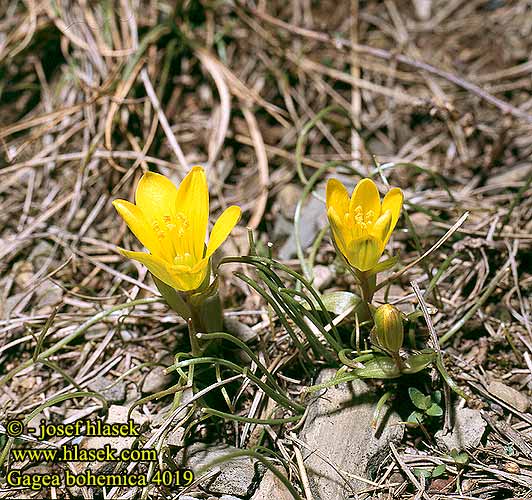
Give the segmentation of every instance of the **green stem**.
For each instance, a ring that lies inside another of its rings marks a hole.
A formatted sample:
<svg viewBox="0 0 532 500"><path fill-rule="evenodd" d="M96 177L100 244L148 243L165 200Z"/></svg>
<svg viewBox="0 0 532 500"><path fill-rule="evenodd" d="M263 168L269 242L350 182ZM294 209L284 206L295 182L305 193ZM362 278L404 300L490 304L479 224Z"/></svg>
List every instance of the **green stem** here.
<svg viewBox="0 0 532 500"><path fill-rule="evenodd" d="M288 398L284 394L276 392L274 389L265 383L258 377L253 374L248 368L243 368L231 362L224 359L212 357L202 357L200 358L194 358L178 362L167 368L167 372L176 369L198 364L209 364L218 363L231 369L236 372L241 374L248 378L267 394L272 399L284 407L298 412L303 413L305 409L303 405L296 403Z"/></svg>
<svg viewBox="0 0 532 500"><path fill-rule="evenodd" d="M232 420L240 422L244 422L249 423L267 425L279 425L292 422L296 422L302 419L302 415L298 415L284 418L266 419L251 418L223 412L210 408L204 408L201 410L205 413L217 416L228 420Z"/></svg>
<svg viewBox="0 0 532 500"><path fill-rule="evenodd" d="M371 310L371 305L373 297L376 287L376 275L372 275L368 272L358 271L360 270L355 269L355 274L358 279L360 287L362 299L363 307L363 317L358 319L364 321L371 320L373 317Z"/></svg>
<svg viewBox="0 0 532 500"><path fill-rule="evenodd" d="M197 333L205 333L218 332L223 330L223 311L221 302L218 291L217 281L215 280L207 289L201 292L189 293L183 294L183 298L190 311L189 330L190 343L193 356L201 356L208 348L209 344L202 345L198 340Z"/></svg>

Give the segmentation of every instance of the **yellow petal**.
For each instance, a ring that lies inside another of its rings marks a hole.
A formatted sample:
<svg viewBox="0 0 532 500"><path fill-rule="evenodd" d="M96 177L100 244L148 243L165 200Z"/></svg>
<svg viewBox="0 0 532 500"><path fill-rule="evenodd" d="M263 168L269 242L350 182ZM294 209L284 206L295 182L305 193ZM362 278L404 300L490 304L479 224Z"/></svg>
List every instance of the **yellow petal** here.
<svg viewBox="0 0 532 500"><path fill-rule="evenodd" d="M377 219L381 212L380 197L375 183L370 178L365 178L358 182L354 190L350 201L349 210L350 213L354 214L356 207L360 206L362 209L362 215L364 216L370 211L374 214L370 221L373 222Z"/></svg>
<svg viewBox="0 0 532 500"><path fill-rule="evenodd" d="M327 212L327 214L331 228L332 234L337 247L340 252L347 258L347 254L349 238L349 234L348 230L343 222L343 219L339 216L334 208L330 207Z"/></svg>
<svg viewBox="0 0 532 500"><path fill-rule="evenodd" d="M200 260L203 256L204 246L208 223L209 211L209 196L206 176L203 168L195 165L185 177L181 183L178 189L175 208L176 212L183 214L188 224L188 228L185 236L179 240L183 246L181 252L193 255L195 260Z"/></svg>
<svg viewBox="0 0 532 500"><path fill-rule="evenodd" d="M174 273L171 272L166 262L162 259L153 255L143 252L134 252L119 248L119 251L128 258L136 260L145 265L152 274L168 285L174 288L178 288L179 283L175 278Z"/></svg>
<svg viewBox="0 0 532 500"><path fill-rule="evenodd" d="M136 203L147 219L163 219L163 216L172 216L175 212L175 202L177 194L177 189L173 183L163 175L152 172L145 172L141 178L137 187L135 197Z"/></svg>
<svg viewBox="0 0 532 500"><path fill-rule="evenodd" d="M239 220L241 213L240 207L236 206L230 206L222 213L214 225L212 229L206 251L205 258L209 258L222 243L223 243Z"/></svg>
<svg viewBox="0 0 532 500"><path fill-rule="evenodd" d="M350 264L357 269L361 271L366 271L372 269L378 263L384 247L378 240L370 236L370 237L358 239L350 242L347 257Z"/></svg>
<svg viewBox="0 0 532 500"><path fill-rule="evenodd" d="M145 172L141 178L137 187L135 197L137 206L142 212L145 218L149 223L157 236L162 250L165 256L171 256L176 254L175 245L175 235L172 231L172 225L175 225L175 202L177 195L177 188L169 179L162 175L152 172Z"/></svg>
<svg viewBox="0 0 532 500"><path fill-rule="evenodd" d="M382 205L382 213L387 212L385 211L390 210L391 214L391 220L390 227L384 239L384 244L386 244L390 237L392 232L396 225L400 215L402 207L403 201L403 194L400 188L392 188L385 196Z"/></svg>
<svg viewBox="0 0 532 500"><path fill-rule="evenodd" d="M172 269L175 281L177 282L176 288L181 291L190 291L198 289L204 281L209 270L209 259L203 259L192 267L184 266L173 266Z"/></svg>
<svg viewBox="0 0 532 500"><path fill-rule="evenodd" d="M145 247L154 255L162 257L162 250L158 239L152 227L145 218L141 210L135 205L125 200L118 199L113 201L113 205L119 214L124 220L133 233L142 244Z"/></svg>
<svg viewBox="0 0 532 500"><path fill-rule="evenodd" d="M341 182L336 179L329 179L327 183L326 190L326 208L328 209L332 207L337 211L335 212L341 216L348 212L349 206L349 195L346 188Z"/></svg>
<svg viewBox="0 0 532 500"><path fill-rule="evenodd" d="M390 210L386 210L377 220L370 230L370 234L377 239L384 243L386 237L390 229L392 219L392 215Z"/></svg>

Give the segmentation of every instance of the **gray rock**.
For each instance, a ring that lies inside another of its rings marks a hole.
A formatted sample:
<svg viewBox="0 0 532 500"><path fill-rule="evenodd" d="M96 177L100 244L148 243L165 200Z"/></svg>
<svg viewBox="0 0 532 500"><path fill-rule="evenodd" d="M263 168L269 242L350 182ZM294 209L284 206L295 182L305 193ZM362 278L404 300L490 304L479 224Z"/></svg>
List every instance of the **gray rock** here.
<svg viewBox="0 0 532 500"><path fill-rule="evenodd" d="M285 486L271 470L267 470L258 487L251 498L251 500L293 500L293 497Z"/></svg>
<svg viewBox="0 0 532 500"><path fill-rule="evenodd" d="M219 500L241 500L241 498L233 496L234 495L221 495L223 496L219 497Z"/></svg>
<svg viewBox="0 0 532 500"><path fill-rule="evenodd" d="M426 21L430 20L433 0L413 0L415 11L417 18L421 21Z"/></svg>
<svg viewBox="0 0 532 500"><path fill-rule="evenodd" d="M436 443L441 447L449 451L453 449L462 450L475 447L479 444L485 429L486 423L482 417L480 411L466 408L455 408L453 418L453 427L450 433L444 434L442 429L435 434Z"/></svg>
<svg viewBox="0 0 532 500"><path fill-rule="evenodd" d="M274 224L271 234L271 238L272 238L274 242L277 242L284 239L294 233L294 226L293 222L286 219L280 214L276 218Z"/></svg>
<svg viewBox="0 0 532 500"><path fill-rule="evenodd" d="M28 258L29 261L32 262L34 269L41 270L45 266L50 266L51 262L54 252L54 246L45 240L40 240L32 249Z"/></svg>
<svg viewBox="0 0 532 500"><path fill-rule="evenodd" d="M126 392L126 385L124 381L120 381L113 385L114 380L104 377L98 377L91 381L88 385L88 389L92 391L100 393L108 402L113 403L119 403L124 401ZM110 387L107 389L105 388Z"/></svg>
<svg viewBox="0 0 532 500"><path fill-rule="evenodd" d="M248 496L254 482L264 468L254 459L245 456L231 459L214 465L203 472L215 470L219 471L218 473L211 475L200 485L211 494L226 495L234 495L240 497L244 497ZM182 465L195 471L197 475L204 466L208 466L211 462L239 450L236 448L224 445L208 445L201 443L194 443L181 454Z"/></svg>
<svg viewBox="0 0 532 500"><path fill-rule="evenodd" d="M80 444L80 448L85 449L102 449L107 445L118 453L133 446L137 437L133 436L121 437L91 436L87 437L83 437ZM128 464L124 462L75 462L78 473L89 469L96 473L108 473L118 467L124 467ZM127 423L128 409L126 406L110 405L107 418L105 422L110 424L115 423ZM133 410L131 417L136 424L143 424L147 419L136 410ZM96 422L92 418L91 421Z"/></svg>
<svg viewBox="0 0 532 500"><path fill-rule="evenodd" d="M313 275L314 277L313 284L316 289L320 290L324 289L328 287L332 284L334 277L333 273L330 267L321 265L316 265L313 269Z"/></svg>
<svg viewBox="0 0 532 500"><path fill-rule="evenodd" d="M258 333L249 326L239 321L235 318L229 317L224 317L224 325L227 331L236 337L240 340L245 343L251 342L257 339Z"/></svg>
<svg viewBox="0 0 532 500"><path fill-rule="evenodd" d="M161 366L154 366L146 376L142 385L142 392L147 394L151 394L159 392L164 390L168 388L171 384L173 379L173 374L165 374L165 367Z"/></svg>
<svg viewBox="0 0 532 500"><path fill-rule="evenodd" d="M299 225L301 245L304 250L312 244L317 234L327 223L326 213L323 202L311 196L302 209ZM287 240L279 250L279 258L283 260L289 259L295 256L297 252L295 233L295 229Z"/></svg>
<svg viewBox="0 0 532 500"><path fill-rule="evenodd" d="M367 483L346 477L348 484L338 475L335 469L371 479L380 463L387 454L390 442L399 443L403 437L404 431L399 415L395 413L388 413L376 432L371 423L378 398L374 391L364 381L356 380L352 382L320 391L310 404L307 418L300 437L310 449L302 448L311 488L316 500L329 500L347 498L358 490L366 488ZM316 384L331 380L336 370L328 369L321 372Z"/></svg>
<svg viewBox="0 0 532 500"><path fill-rule="evenodd" d="M488 386L488 391L495 396L509 405L522 412L524 412L528 409L530 402L529 398L524 394L498 381L492 381Z"/></svg>
<svg viewBox="0 0 532 500"><path fill-rule="evenodd" d="M184 445L185 430L186 424L183 426L179 426L175 425L167 435L166 444L170 446L183 447ZM188 388L183 391L180 402L182 408L186 406L194 396L193 392L191 388ZM160 412L160 417L154 420L161 425L166 419L166 415L171 410L168 409ZM185 408L178 414L176 423L182 420L190 409Z"/></svg>
<svg viewBox="0 0 532 500"><path fill-rule="evenodd" d="M42 283L36 288L35 293L35 300L38 308L44 308L47 306L56 306L62 301L63 295L63 290L57 285L53 283L47 281Z"/></svg>
<svg viewBox="0 0 532 500"><path fill-rule="evenodd" d="M295 212L296 206L301 197L303 191L301 187L295 184L286 184L278 193L276 201L282 214L286 219L293 220Z"/></svg>

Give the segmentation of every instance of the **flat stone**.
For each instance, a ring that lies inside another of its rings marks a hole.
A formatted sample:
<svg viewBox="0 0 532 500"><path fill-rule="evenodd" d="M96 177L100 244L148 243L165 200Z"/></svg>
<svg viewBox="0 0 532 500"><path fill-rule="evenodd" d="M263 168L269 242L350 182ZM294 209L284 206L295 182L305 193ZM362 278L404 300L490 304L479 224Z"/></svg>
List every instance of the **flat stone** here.
<svg viewBox="0 0 532 500"><path fill-rule="evenodd" d="M171 431L167 434L166 444L170 446L183 447L184 445L185 430L186 424L183 426L174 425ZM180 406L184 409L177 415L176 424L183 419L189 410L190 409L184 408L194 396L193 392L191 388L188 388L183 391L180 402ZM155 422L162 424L166 417L168 409L159 413L160 417L155 419Z"/></svg>
<svg viewBox="0 0 532 500"><path fill-rule="evenodd" d="M268 469L264 475L257 489L251 498L251 500L293 500L293 497L286 487L272 471Z"/></svg>
<svg viewBox="0 0 532 500"><path fill-rule="evenodd" d="M524 394L505 384L499 381L492 381L488 386L488 392L489 392L517 410L524 412L529 408L530 402L529 398Z"/></svg>
<svg viewBox="0 0 532 500"><path fill-rule="evenodd" d="M52 310L51 308L56 306L62 301L63 295L63 290L59 286L54 283L50 283L46 281L40 284L35 290L35 302L37 303L36 307L41 308L45 308L49 306L46 310Z"/></svg>
<svg viewBox="0 0 532 500"><path fill-rule="evenodd" d="M224 317L224 325L227 331L236 337L243 342L246 343L252 342L258 338L258 333L254 330L248 325L239 321L235 318L231 317Z"/></svg>
<svg viewBox="0 0 532 500"><path fill-rule="evenodd" d="M32 282L34 275L34 271L32 263L29 261L18 261L20 262L15 262L12 268L15 282L20 288L25 289Z"/></svg>
<svg viewBox="0 0 532 500"><path fill-rule="evenodd" d="M85 449L101 449L108 445L118 453L124 449L128 449L132 447L137 437L133 436L121 437L90 436L84 437L81 441L80 448ZM126 462L76 462L79 471L89 469L96 473L106 473L113 470L119 464L124 467ZM117 405L110 405L107 418L105 422L110 424L115 423L127 423L128 407ZM138 424L144 423L147 419L136 410L134 410L131 416L133 421ZM97 421L93 418L91 418L92 423Z"/></svg>
<svg viewBox="0 0 532 500"><path fill-rule="evenodd" d="M245 497L249 496L253 483L262 471L263 467L254 459L249 457L244 456L231 459L214 465L208 469L208 471L215 470L220 471L209 477L200 485L211 494L226 495L234 495L238 497ZM207 445L203 443L194 443L185 450L181 457L183 467L186 467L198 473L204 466L208 466L213 461L239 450L233 447L224 445Z"/></svg>
<svg viewBox="0 0 532 500"><path fill-rule="evenodd" d="M332 270L329 266L320 265L316 265L313 269L313 274L314 278L313 283L314 287L319 290L322 290L328 287L332 284L334 277Z"/></svg>
<svg viewBox="0 0 532 500"><path fill-rule="evenodd" d="M295 212L296 206L300 199L303 191L301 187L295 184L286 184L279 192L277 196L276 202L278 205L281 212L286 219L293 220Z"/></svg>
<svg viewBox="0 0 532 500"><path fill-rule="evenodd" d="M154 366L146 376L142 385L142 392L146 394L153 394L164 390L170 387L173 379L173 374L165 374L165 367L161 366Z"/></svg>
<svg viewBox="0 0 532 500"><path fill-rule="evenodd" d="M317 234L327 223L327 217L323 202L311 196L307 200L302 210L299 225L301 246L304 250L311 246L315 239ZM295 234L294 229L279 251L279 259L284 260L289 259L293 257L297 254L297 250ZM319 190L320 195L325 191Z"/></svg>
<svg viewBox="0 0 532 500"><path fill-rule="evenodd" d="M426 21L430 20L433 0L413 0L416 16L420 21Z"/></svg>
<svg viewBox="0 0 532 500"><path fill-rule="evenodd" d="M377 433L371 425L378 397L365 381L357 380L319 391L309 405L307 419L299 437L309 447L302 450L311 489L316 500L328 500L348 498L358 490L367 488L367 483L347 477L348 485L338 474L335 469L371 479L383 459L389 452L389 443L399 443L403 437L404 429L398 414L388 412L384 420L380 419ZM337 372L331 368L320 372L316 385L330 380Z"/></svg>
<svg viewBox="0 0 532 500"><path fill-rule="evenodd" d="M435 434L436 443L441 447L449 451L453 449L459 450L463 450L471 448L475 448L479 444L487 424L482 417L480 411L466 408L455 408L453 418L453 427L450 433L444 434L442 429Z"/></svg>
<svg viewBox="0 0 532 500"><path fill-rule="evenodd" d="M126 385L124 381L120 381L113 385L114 380L102 376L94 379L88 384L88 389L92 391L100 393L108 402L113 403L119 403L124 401L126 393Z"/></svg>

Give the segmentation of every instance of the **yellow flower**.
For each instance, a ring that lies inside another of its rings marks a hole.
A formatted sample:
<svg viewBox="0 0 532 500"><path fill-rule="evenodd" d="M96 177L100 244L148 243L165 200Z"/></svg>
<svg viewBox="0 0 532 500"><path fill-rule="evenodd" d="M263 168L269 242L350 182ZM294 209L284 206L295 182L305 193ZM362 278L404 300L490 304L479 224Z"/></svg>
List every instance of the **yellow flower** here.
<svg viewBox="0 0 532 500"><path fill-rule="evenodd" d="M378 262L381 256L399 217L403 201L402 191L398 188L391 189L385 196L381 205L380 198L376 185L370 178L359 180L350 199L347 191L344 185L336 179L330 179L327 184L326 193L326 200L327 214L337 248L354 268L363 271L371 270Z"/></svg>
<svg viewBox="0 0 532 500"><path fill-rule="evenodd" d="M213 253L225 240L240 218L241 211L238 206L231 206L224 211L214 225L207 246L205 244L209 214L209 196L206 176L202 167L194 166L177 188L166 176L151 172L146 172L139 181L135 196L136 205L121 199L114 200L113 205L135 235L150 253L128 251L120 248L120 252L125 256L143 263L152 274L168 285L180 291L189 291L197 289L204 281L210 268L209 260Z"/></svg>

